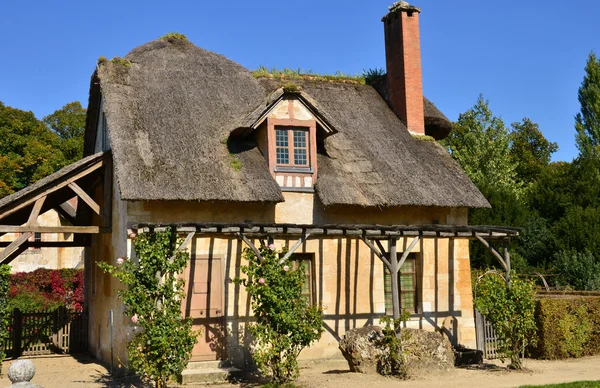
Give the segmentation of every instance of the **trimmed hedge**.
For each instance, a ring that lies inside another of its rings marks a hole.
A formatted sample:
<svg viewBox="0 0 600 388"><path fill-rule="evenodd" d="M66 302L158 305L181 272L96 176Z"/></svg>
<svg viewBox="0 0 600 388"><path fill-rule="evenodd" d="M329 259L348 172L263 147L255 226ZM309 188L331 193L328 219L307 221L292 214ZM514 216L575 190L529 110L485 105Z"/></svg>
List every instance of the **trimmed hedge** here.
<svg viewBox="0 0 600 388"><path fill-rule="evenodd" d="M545 359L559 359L582 356L600 354L600 297L571 297L569 298L559 298L539 299L536 304L536 319L538 327L538 346L530 351L533 357Z"/></svg>

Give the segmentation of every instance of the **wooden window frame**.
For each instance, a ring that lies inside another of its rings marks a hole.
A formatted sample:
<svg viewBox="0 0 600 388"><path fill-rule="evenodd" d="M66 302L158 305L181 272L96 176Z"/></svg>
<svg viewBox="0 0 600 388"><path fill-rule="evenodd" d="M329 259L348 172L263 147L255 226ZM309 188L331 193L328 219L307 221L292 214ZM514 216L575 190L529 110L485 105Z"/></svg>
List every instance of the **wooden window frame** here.
<svg viewBox="0 0 600 388"><path fill-rule="evenodd" d="M310 263L310 267L307 269L309 290L309 302L311 306L316 306L316 290L315 267L315 257L314 253L293 253L289 259L289 263L291 264L292 268L297 269L300 262L308 261Z"/></svg>
<svg viewBox="0 0 600 388"><path fill-rule="evenodd" d="M316 182L317 172L316 122L315 120L281 119L267 118L268 163L271 174L275 177L276 172L291 172L306 173L312 175L313 181ZM293 129L307 131L307 148L307 165L298 165L294 164L293 143ZM283 129L288 130L288 145L289 153L288 153L290 164L278 164L276 156L276 129Z"/></svg>
<svg viewBox="0 0 600 388"><path fill-rule="evenodd" d="M400 305L401 311L407 311L411 314L417 314L421 313L421 306L420 289L421 285L420 256L416 253L410 253L406 260L414 260L413 283L413 288L409 291L403 291L406 292L414 292L414 306L407 308L406 306ZM391 303L392 296L391 292L391 278L384 263L384 289L385 313L389 315L393 314L393 307ZM402 293L403 293L401 281L402 267L397 275L398 277L398 286L400 287L399 294L400 304L402 301ZM404 254L401 252L397 252L397 260Z"/></svg>
<svg viewBox="0 0 600 388"><path fill-rule="evenodd" d="M275 148L276 154L275 167L284 167L306 169L311 167L310 162L310 128L304 127L282 126L275 126L276 140ZM281 163L277 162L277 149L284 148L288 150L288 163ZM294 137L296 132L301 132L305 134L305 147L296 147L294 143ZM306 164L298 164L295 162L296 150L301 149L306 151ZM277 145L277 131L284 131L287 137L287 147Z"/></svg>

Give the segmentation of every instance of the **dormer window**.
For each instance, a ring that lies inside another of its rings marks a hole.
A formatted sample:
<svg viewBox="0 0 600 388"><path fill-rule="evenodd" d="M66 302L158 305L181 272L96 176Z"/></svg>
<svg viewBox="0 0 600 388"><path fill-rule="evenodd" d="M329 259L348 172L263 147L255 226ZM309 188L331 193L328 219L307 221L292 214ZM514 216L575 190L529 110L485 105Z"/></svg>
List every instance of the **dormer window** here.
<svg viewBox="0 0 600 388"><path fill-rule="evenodd" d="M286 94L282 91L280 97L274 101L269 101L261 116L253 122L247 134L253 133L258 147L266 159L270 173L279 185L283 191L302 192L314 192L314 187L318 177L317 154L317 136L327 137L336 131L321 117L316 113L306 99L298 94Z"/></svg>
<svg viewBox="0 0 600 388"><path fill-rule="evenodd" d="M308 144L309 128L297 127L291 127L275 126L276 164L278 166L301 167L309 167L309 149Z"/></svg>

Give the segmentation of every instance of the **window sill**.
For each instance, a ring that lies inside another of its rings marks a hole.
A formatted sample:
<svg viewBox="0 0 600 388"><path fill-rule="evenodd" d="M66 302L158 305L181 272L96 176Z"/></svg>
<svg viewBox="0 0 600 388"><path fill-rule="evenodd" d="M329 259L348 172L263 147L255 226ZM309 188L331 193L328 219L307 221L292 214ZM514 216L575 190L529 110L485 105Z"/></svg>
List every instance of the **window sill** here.
<svg viewBox="0 0 600 388"><path fill-rule="evenodd" d="M274 166L274 172L293 173L305 173L310 174L314 173L314 169L311 167L296 167L278 166Z"/></svg>

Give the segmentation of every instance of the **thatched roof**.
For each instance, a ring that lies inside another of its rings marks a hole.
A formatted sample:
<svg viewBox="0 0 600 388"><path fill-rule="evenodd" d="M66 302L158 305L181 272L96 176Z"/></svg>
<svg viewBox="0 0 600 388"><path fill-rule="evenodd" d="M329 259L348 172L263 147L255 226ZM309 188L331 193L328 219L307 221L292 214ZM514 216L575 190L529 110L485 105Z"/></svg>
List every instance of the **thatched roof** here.
<svg viewBox="0 0 600 388"><path fill-rule="evenodd" d="M248 70L220 55L201 49L186 41L178 40L163 40L148 43L135 49L121 61L104 62L97 72L100 88L92 78L90 106L97 105L101 91L103 96L117 180L122 198L126 200L185 200L208 201L275 202L284 200L280 188L270 175L266 161L250 137L240 138L229 135L240 133L240 127L248 125L280 93L281 81L270 79L255 80ZM318 155L319 175L315 189L324 205L399 206L488 207L488 203L446 151L434 141L415 140L373 87L364 85L296 80L307 100L337 133L325 139L325 153ZM440 120L445 117L431 104L425 105ZM86 152L90 152L93 135L86 136ZM93 120L88 120L87 132L93 132Z"/></svg>

